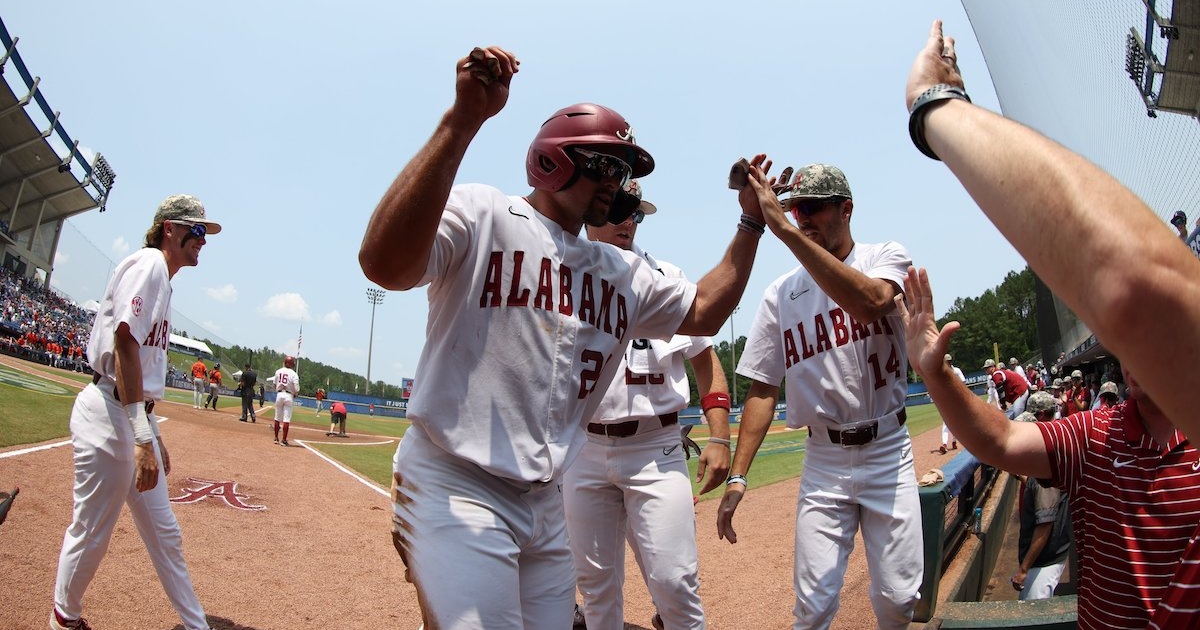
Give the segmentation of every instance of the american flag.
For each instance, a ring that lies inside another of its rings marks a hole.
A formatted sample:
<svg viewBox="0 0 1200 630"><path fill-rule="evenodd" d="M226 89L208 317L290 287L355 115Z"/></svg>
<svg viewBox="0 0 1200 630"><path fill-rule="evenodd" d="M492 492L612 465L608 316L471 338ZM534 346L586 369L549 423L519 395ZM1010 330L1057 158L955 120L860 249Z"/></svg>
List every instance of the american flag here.
<svg viewBox="0 0 1200 630"><path fill-rule="evenodd" d="M302 341L302 324L301 322L298 335L296 356L299 357Z"/></svg>

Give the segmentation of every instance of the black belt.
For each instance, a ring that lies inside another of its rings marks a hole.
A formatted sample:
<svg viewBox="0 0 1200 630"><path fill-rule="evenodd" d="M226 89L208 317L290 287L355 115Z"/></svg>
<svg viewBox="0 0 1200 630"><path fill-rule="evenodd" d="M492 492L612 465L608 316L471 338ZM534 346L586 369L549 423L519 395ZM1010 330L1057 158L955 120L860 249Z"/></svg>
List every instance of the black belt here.
<svg viewBox="0 0 1200 630"><path fill-rule="evenodd" d="M147 415L153 411L156 402L152 400L147 400L145 403L145 408ZM119 389L114 382L112 386L112 396L117 402L121 402L119 396ZM99 387L103 377L98 373L93 373L92 383L98 387Z"/></svg>
<svg viewBox="0 0 1200 630"><path fill-rule="evenodd" d="M831 442L846 447L864 445L874 440L878 435L878 421L869 424L844 430L826 429ZM907 420L906 408L896 414L898 426L903 426Z"/></svg>
<svg viewBox="0 0 1200 630"><path fill-rule="evenodd" d="M634 435L638 432L640 420L631 420L623 422L607 424L603 423L589 423L586 428L589 433L621 438ZM678 423L678 411L666 414L660 415L658 417L662 427L673 425Z"/></svg>

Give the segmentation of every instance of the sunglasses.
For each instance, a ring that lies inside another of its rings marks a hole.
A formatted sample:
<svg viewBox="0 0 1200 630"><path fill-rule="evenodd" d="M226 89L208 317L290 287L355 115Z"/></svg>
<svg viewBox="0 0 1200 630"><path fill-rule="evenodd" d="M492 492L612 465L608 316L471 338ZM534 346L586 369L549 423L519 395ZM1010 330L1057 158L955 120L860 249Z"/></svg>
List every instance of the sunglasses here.
<svg viewBox="0 0 1200 630"><path fill-rule="evenodd" d="M820 199L804 199L790 203L790 209L794 218L799 222L800 216L810 217L820 212L829 206L835 205L838 200Z"/></svg>
<svg viewBox="0 0 1200 630"><path fill-rule="evenodd" d="M584 174L591 179L598 180L608 178L618 178L622 186L629 180L632 174L632 170L629 164L617 157L580 148L573 148L574 153L583 160L578 164Z"/></svg>
<svg viewBox="0 0 1200 630"><path fill-rule="evenodd" d="M207 233L207 228L204 224L184 222L184 221L173 221L171 223L187 227L190 235L196 238L204 238Z"/></svg>
<svg viewBox="0 0 1200 630"><path fill-rule="evenodd" d="M646 215L642 210L638 209L633 212L631 217L636 225L642 223Z"/></svg>

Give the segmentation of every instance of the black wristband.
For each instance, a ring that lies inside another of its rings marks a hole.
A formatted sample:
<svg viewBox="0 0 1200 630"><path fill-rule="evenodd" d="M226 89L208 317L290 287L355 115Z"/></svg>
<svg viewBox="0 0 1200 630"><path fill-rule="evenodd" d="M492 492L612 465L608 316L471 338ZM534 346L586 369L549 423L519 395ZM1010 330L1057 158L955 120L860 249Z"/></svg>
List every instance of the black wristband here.
<svg viewBox="0 0 1200 630"><path fill-rule="evenodd" d="M909 133L914 144L924 155L935 160L941 160L928 144L925 137L925 118L934 106L950 99L957 99L972 102L964 89L947 84L938 84L928 89L915 99L910 108Z"/></svg>

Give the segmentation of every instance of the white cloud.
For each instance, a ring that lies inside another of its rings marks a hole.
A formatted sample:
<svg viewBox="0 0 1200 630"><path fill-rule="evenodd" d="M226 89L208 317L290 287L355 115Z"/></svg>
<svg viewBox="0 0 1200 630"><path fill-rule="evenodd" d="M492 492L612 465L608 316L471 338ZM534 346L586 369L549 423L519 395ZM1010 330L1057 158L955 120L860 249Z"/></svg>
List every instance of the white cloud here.
<svg viewBox="0 0 1200 630"><path fill-rule="evenodd" d="M365 357L366 353L364 349L356 347L347 347L339 346L337 347L330 348L329 353L335 356L345 358L356 358Z"/></svg>
<svg viewBox="0 0 1200 630"><path fill-rule="evenodd" d="M298 354L297 339L289 339L281 346L275 348L276 351L287 355L295 356Z"/></svg>
<svg viewBox="0 0 1200 630"><path fill-rule="evenodd" d="M210 320L205 321L201 322L201 326L208 331L215 333L218 333L222 331L222 327L214 322Z"/></svg>
<svg viewBox="0 0 1200 630"><path fill-rule="evenodd" d="M61 250L57 250L55 255L55 259L53 263L55 267L69 264L71 257L67 252Z"/></svg>
<svg viewBox="0 0 1200 630"><path fill-rule="evenodd" d="M342 322L342 317L338 310L333 310L321 317L321 323L322 323L328 326L341 326Z"/></svg>
<svg viewBox="0 0 1200 630"><path fill-rule="evenodd" d="M131 247L128 241L122 236L118 236L113 242L111 248L112 250L117 256L122 258L129 254Z"/></svg>
<svg viewBox="0 0 1200 630"><path fill-rule="evenodd" d="M291 321L303 321L309 319L309 306L299 293L282 293L274 295L267 299L266 303L256 309L258 313L266 317L281 319Z"/></svg>
<svg viewBox="0 0 1200 630"><path fill-rule="evenodd" d="M236 302L238 293L236 288L231 284L227 284L220 287L210 288L205 288L204 290L208 297L213 300L220 303L231 304Z"/></svg>

